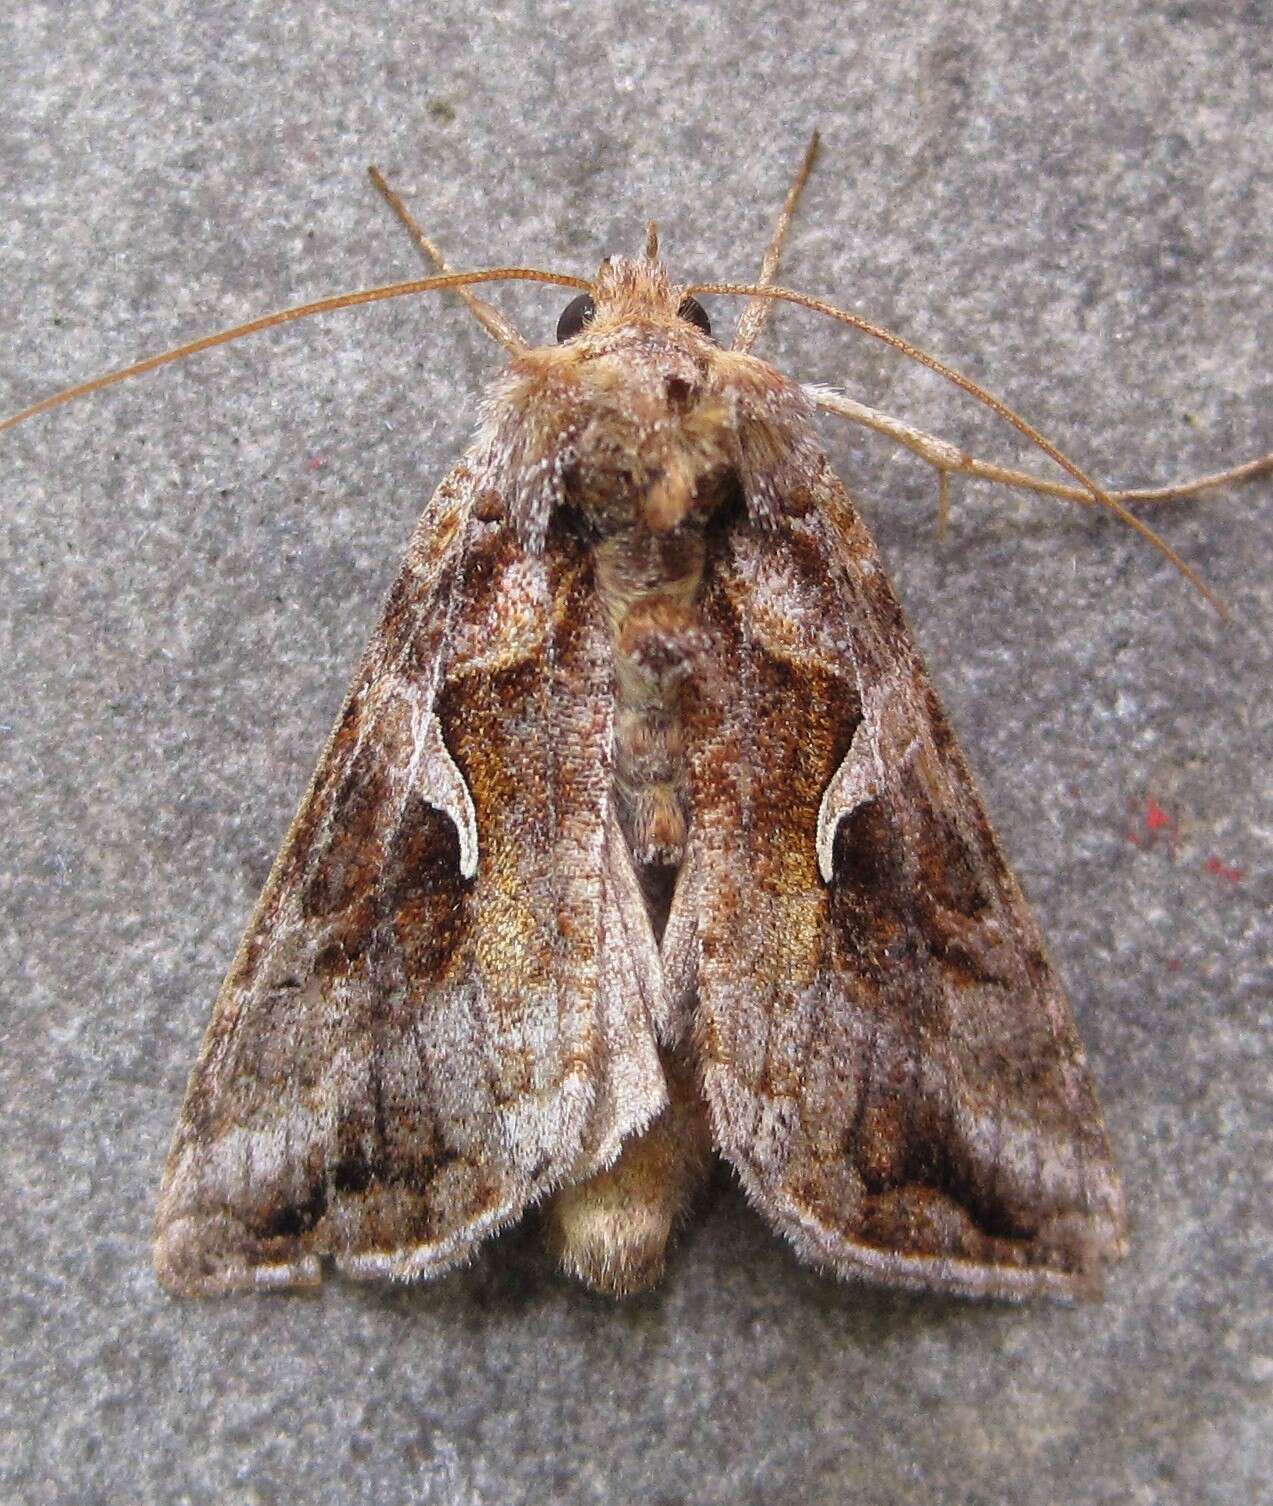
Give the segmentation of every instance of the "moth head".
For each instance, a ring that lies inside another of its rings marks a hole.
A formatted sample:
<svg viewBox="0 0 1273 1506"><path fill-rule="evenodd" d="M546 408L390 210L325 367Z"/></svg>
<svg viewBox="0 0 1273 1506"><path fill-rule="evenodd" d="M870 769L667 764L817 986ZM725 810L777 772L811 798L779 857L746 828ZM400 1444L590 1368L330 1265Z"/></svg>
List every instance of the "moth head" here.
<svg viewBox="0 0 1273 1506"><path fill-rule="evenodd" d="M562 310L555 333L558 346L609 331L637 326L663 327L674 333L679 325L712 342L711 320L700 302L671 281L666 266L654 256L637 259L605 257L589 290L572 297Z"/></svg>
<svg viewBox="0 0 1273 1506"><path fill-rule="evenodd" d="M550 515L563 504L574 508L589 528L603 536L640 525L658 533L703 524L723 503L736 497L758 422L772 429L776 394L799 394L799 389L757 358L723 350L711 334L707 311L672 279L655 246L642 258L606 258L588 289L573 296L561 311L553 345L517 352L487 405L487 428L512 495L511 515L527 542L541 541ZM761 446L767 455L779 457L790 447L773 434ZM791 401L805 411L802 397Z"/></svg>
<svg viewBox="0 0 1273 1506"><path fill-rule="evenodd" d="M709 340L713 339L711 321L700 301L673 285L664 265L652 255L640 260L606 258L601 264L591 290L574 296L565 306L557 323L556 338L559 345L575 339L595 326L623 326L636 321L660 324L684 323Z"/></svg>

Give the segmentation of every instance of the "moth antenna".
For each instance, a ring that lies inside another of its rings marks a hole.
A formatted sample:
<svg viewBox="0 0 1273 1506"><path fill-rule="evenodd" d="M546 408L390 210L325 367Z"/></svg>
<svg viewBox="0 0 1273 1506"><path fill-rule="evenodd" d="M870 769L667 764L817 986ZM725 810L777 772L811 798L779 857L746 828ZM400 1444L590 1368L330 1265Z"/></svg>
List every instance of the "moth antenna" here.
<svg viewBox="0 0 1273 1506"><path fill-rule="evenodd" d="M812 171L820 145L820 133L815 129L812 133L801 162L792 180L762 262L758 283L761 288L771 286L777 273L782 249L791 224L799 197ZM740 318L732 349L745 354L750 351L767 323L772 312L772 300L754 297L744 309Z"/></svg>
<svg viewBox="0 0 1273 1506"><path fill-rule="evenodd" d="M451 270L438 246L425 233L411 214L400 195L392 189L376 166L370 164L368 171L371 181L410 235L427 263L432 264L440 274ZM456 290L475 319L494 340L513 354L528 349L526 340L498 309L470 292L465 286Z"/></svg>
<svg viewBox="0 0 1273 1506"><path fill-rule="evenodd" d="M686 295L728 295L785 301L841 322L892 347L972 396L1013 427L1081 484L1093 501L1112 512L1160 552L1194 586L1222 618L1228 619L1228 610L1194 570L1157 533L1102 488L1022 417L981 385L895 333L818 298L789 289L756 284L704 283L686 287Z"/></svg>
<svg viewBox="0 0 1273 1506"><path fill-rule="evenodd" d="M647 224L645 250L644 254L647 261L653 262L657 260L659 255L659 235L657 223L651 219Z"/></svg>
<svg viewBox="0 0 1273 1506"><path fill-rule="evenodd" d="M453 272L336 295L271 313L182 345L53 394L0 421L0 433L63 404L233 340L309 316L432 291L503 280L536 282L587 291L592 283L582 278L525 267L505 267L468 272Z"/></svg>

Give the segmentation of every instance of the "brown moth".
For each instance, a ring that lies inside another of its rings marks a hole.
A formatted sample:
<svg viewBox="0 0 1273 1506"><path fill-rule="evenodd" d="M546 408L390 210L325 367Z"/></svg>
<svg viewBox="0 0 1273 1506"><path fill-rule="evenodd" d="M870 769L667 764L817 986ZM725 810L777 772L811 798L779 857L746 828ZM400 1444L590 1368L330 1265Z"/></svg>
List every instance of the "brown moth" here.
<svg viewBox="0 0 1273 1506"><path fill-rule="evenodd" d="M671 281L652 231L644 258L606 260L591 283L518 269L450 275L429 241L411 227L442 273L403 288L455 286L510 357L485 399L480 434L429 503L215 1007L177 1126L158 1207L156 1267L179 1294L317 1284L326 1256L353 1278L427 1278L466 1260L490 1234L539 1204L562 1265L597 1290L623 1295L658 1279L671 1233L716 1153L732 1165L753 1203L807 1261L888 1285L1009 1298L1089 1295L1127 1247L1123 1198L1085 1057L1057 976L925 671L873 542L822 452L812 422L816 405L879 423L945 471L981 465L923 434L789 379L749 351L774 296L827 307L772 287L780 247L812 148L781 215L758 285L712 289L752 295L732 349L715 342L693 291ZM533 348L462 283L525 275L578 288L550 348ZM1077 472L1081 488L1037 487L1110 502Z"/></svg>

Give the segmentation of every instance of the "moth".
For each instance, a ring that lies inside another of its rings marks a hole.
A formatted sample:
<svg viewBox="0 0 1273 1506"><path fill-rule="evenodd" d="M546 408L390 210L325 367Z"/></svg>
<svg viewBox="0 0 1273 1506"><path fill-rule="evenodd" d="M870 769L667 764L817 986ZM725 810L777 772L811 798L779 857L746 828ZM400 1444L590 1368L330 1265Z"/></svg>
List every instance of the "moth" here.
<svg viewBox="0 0 1273 1506"><path fill-rule="evenodd" d="M752 1202L801 1257L845 1277L981 1297L1088 1296L1128 1246L1123 1198L1086 1059L1056 972L919 656L874 544L822 451L812 420L818 407L882 427L946 472L995 469L835 394L802 386L751 353L775 299L806 303L913 352L902 341L772 280L816 137L790 190L756 283L679 287L661 259L653 226L643 257L606 260L590 281L518 268L454 274L381 179L380 186L438 270L433 276L266 317L193 348L321 308L453 286L508 355L485 399L478 436L429 502L218 999L183 1105L159 1198L155 1260L162 1283L179 1294L316 1285L328 1260L351 1278L430 1278L469 1258L488 1236L537 1206L561 1265L594 1289L622 1296L658 1280L670 1238L715 1155L730 1163ZM512 275L573 288L553 345L531 346L470 285ZM716 341L697 292L749 297L733 344ZM1078 487L998 476L1125 510L1039 439L1076 476ZM188 346L36 405L22 416L188 352Z"/></svg>

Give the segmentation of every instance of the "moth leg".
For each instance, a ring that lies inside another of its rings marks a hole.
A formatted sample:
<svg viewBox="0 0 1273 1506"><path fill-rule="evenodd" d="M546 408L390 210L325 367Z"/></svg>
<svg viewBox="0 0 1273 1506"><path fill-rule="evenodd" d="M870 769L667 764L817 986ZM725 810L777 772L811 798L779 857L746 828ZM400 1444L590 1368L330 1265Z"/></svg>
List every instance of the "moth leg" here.
<svg viewBox="0 0 1273 1506"><path fill-rule="evenodd" d="M712 1144L705 1111L692 1071L679 1056L663 1051L662 1058L670 1102L650 1127L627 1142L615 1163L602 1172L557 1192L546 1208L548 1245L564 1270L597 1292L618 1297L652 1288L662 1275L669 1238L707 1172Z"/></svg>
<svg viewBox="0 0 1273 1506"><path fill-rule="evenodd" d="M979 460L949 442L866 405L825 389L815 387L806 389L818 408L882 433L906 447L936 470L940 478L939 519L944 522L947 494L947 477L952 473L963 474L1012 487L1089 505L1095 501L1091 493L1081 488ZM1106 495L1120 503L1146 503L1184 499L1211 488L1243 482L1273 472L1273 452L1248 462L1214 473L1160 487L1108 491Z"/></svg>

